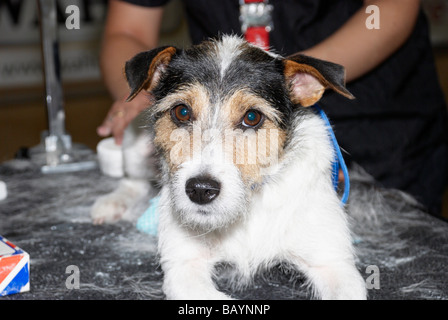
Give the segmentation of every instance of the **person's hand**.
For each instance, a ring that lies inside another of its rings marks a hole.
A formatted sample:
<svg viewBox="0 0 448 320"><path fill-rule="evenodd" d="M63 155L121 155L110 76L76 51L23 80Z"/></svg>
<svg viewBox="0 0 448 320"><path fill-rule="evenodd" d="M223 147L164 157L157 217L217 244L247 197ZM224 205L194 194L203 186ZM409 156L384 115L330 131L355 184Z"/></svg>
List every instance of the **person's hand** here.
<svg viewBox="0 0 448 320"><path fill-rule="evenodd" d="M114 102L102 124L97 129L97 134L102 137L106 137L110 135L114 137L116 144L121 145L123 138L124 131L131 121L142 111L152 104L151 97L148 93L140 92L132 101L126 102L127 96Z"/></svg>

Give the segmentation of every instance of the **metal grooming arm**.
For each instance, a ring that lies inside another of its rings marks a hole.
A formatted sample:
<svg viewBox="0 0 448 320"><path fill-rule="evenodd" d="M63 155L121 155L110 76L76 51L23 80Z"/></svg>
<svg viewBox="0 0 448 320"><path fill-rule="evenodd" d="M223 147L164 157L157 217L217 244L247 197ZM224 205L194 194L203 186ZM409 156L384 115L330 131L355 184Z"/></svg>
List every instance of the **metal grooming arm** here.
<svg viewBox="0 0 448 320"><path fill-rule="evenodd" d="M93 169L97 164L92 151L81 145L72 145L71 136L66 133L65 128L65 116L62 86L60 72L59 47L57 28L57 21L56 0L37 0L38 4L41 36L42 53L46 93L45 98L47 108L48 124L48 132L44 132L41 140L41 144L31 149L31 159L40 164L42 173L70 172Z"/></svg>

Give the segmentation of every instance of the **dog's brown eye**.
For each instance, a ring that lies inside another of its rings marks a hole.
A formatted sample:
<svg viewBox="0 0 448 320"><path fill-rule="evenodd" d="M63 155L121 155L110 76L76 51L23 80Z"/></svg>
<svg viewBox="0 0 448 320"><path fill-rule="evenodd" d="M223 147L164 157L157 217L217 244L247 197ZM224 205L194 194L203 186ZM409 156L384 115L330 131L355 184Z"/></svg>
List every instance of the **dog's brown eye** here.
<svg viewBox="0 0 448 320"><path fill-rule="evenodd" d="M171 111L171 115L174 121L179 122L186 122L190 120L191 118L191 111L189 107L183 104L182 104L175 106Z"/></svg>
<svg viewBox="0 0 448 320"><path fill-rule="evenodd" d="M242 124L243 126L249 128L253 128L257 127L261 125L264 118L263 116L264 115L259 112L255 110L249 110L245 115L243 119Z"/></svg>

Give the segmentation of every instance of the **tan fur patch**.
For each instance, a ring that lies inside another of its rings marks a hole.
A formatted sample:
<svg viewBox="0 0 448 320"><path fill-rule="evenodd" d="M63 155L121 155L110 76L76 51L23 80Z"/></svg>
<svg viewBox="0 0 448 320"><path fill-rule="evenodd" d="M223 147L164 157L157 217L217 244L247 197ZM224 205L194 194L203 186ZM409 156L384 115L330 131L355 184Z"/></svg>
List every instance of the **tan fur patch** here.
<svg viewBox="0 0 448 320"><path fill-rule="evenodd" d="M264 125L255 131L250 129L242 132L235 131L234 141L235 143L232 156L235 164L241 173L242 178L247 184L261 183L264 175L268 173L267 168L280 162L283 155L283 148L286 137L286 133L278 128L271 120L265 120Z"/></svg>
<svg viewBox="0 0 448 320"><path fill-rule="evenodd" d="M251 93L246 90L238 90L229 98L225 101L222 108L224 112L230 116L228 118L233 124L237 125L247 111L254 109L261 112L268 118L272 119L273 121L280 122L280 115L278 111L270 106L266 100L259 97Z"/></svg>
<svg viewBox="0 0 448 320"><path fill-rule="evenodd" d="M196 120L202 115L204 110L209 104L209 97L207 91L201 85L198 84L194 85L189 85L166 97L158 103L154 112L165 112L177 105L182 104L188 105L193 111L193 116Z"/></svg>
<svg viewBox="0 0 448 320"><path fill-rule="evenodd" d="M155 134L154 143L159 149L163 150L164 156L168 163L172 172L176 171L179 165L188 160L192 157L194 149L193 132L191 126L179 127L172 120L170 110L177 105L184 104L188 106L192 109L192 120L201 119L204 115L209 104L209 98L207 92L202 86L196 85L192 85L182 89L160 101L156 107L155 112L164 112L163 116L155 123Z"/></svg>
<svg viewBox="0 0 448 320"><path fill-rule="evenodd" d="M233 150L225 150L234 154L225 156L233 159L233 162L238 168L244 181L248 184L259 183L263 180L264 169L280 161L282 154L283 146L286 139L286 134L278 125L280 121L280 115L278 111L270 106L267 101L259 97L244 90L241 90L234 93L230 98L226 100L222 107L223 111L228 114L229 124L229 129L233 129L233 137L226 136L226 138L234 141ZM265 119L261 127L255 130L251 129L242 130L237 128L241 123L243 116L251 109L256 110L264 114Z"/></svg>

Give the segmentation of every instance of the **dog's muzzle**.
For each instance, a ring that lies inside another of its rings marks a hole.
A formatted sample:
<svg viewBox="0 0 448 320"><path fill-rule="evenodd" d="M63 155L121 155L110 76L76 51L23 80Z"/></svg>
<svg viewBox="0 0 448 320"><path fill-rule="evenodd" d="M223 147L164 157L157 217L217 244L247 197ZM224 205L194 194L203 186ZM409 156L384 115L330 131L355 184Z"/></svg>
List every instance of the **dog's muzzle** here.
<svg viewBox="0 0 448 320"><path fill-rule="evenodd" d="M207 204L211 202L218 197L221 189L221 186L219 182L208 177L196 177L189 179L186 183L185 190L187 195L192 202L202 205Z"/></svg>

